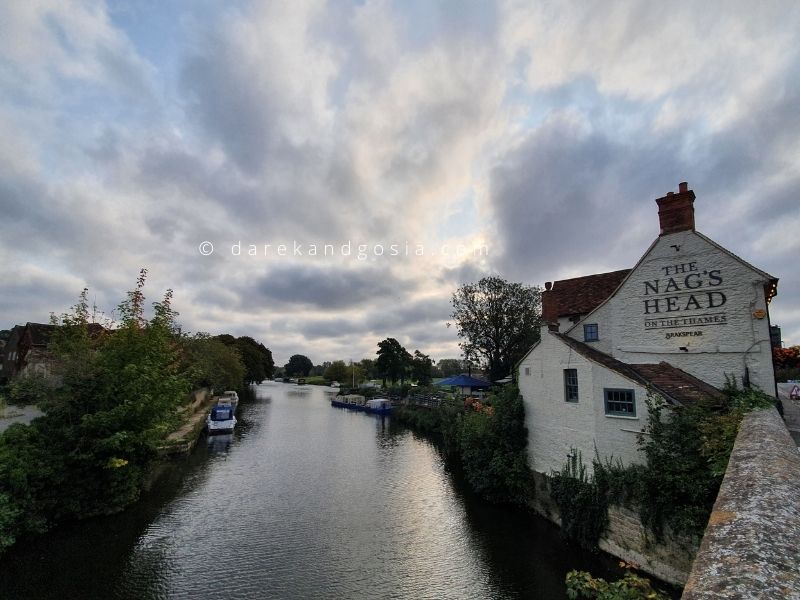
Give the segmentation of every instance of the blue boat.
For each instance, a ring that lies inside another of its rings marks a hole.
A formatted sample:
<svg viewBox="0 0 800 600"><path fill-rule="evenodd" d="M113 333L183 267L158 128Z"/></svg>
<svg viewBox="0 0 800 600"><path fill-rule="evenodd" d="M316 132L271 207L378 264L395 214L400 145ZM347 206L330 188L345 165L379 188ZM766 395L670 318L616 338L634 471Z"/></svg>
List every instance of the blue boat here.
<svg viewBox="0 0 800 600"><path fill-rule="evenodd" d="M341 396L337 396L331 399L331 406L359 411L364 411L366 407L366 399L364 396L353 394L349 394Z"/></svg>

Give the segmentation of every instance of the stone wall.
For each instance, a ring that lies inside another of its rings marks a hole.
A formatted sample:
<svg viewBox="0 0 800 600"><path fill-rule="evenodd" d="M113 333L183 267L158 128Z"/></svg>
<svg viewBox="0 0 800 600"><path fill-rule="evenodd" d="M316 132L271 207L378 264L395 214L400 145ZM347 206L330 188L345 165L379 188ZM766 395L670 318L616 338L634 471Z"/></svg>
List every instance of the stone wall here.
<svg viewBox="0 0 800 600"><path fill-rule="evenodd" d="M800 454L786 427L775 409L770 408L748 414L741 425L725 476L683 596L687 600L709 599L762 598L800 599Z"/></svg>
<svg viewBox="0 0 800 600"><path fill-rule="evenodd" d="M656 542L641 522L637 512L621 506L611 505L608 511L609 524L606 532L599 542L600 549L626 561L637 564L641 570L676 586L683 586L687 581L698 546L699 541L685 536L678 536L667 532L662 541Z"/></svg>
<svg viewBox="0 0 800 600"><path fill-rule="evenodd" d="M608 509L609 525L604 535L599 542L600 549L618 558L638 565L641 570L661 580L680 587L686 584L698 546L699 540L667 533L661 542L656 542L641 523L637 512L625 507L613 505ZM558 507L550 496L546 476L541 473L534 473L535 493L530 506L539 514L559 525L560 521Z"/></svg>

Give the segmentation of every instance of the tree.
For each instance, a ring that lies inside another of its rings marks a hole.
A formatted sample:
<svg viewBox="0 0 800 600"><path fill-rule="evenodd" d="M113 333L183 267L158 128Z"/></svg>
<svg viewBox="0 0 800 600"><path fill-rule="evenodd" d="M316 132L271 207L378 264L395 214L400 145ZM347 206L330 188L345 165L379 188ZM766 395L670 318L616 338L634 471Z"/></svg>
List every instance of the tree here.
<svg viewBox="0 0 800 600"><path fill-rule="evenodd" d="M203 333L199 333L193 336L184 338L182 342L185 349L184 356L193 385L200 387L209 387L219 391L240 388L244 381L246 370L240 351L236 346L226 344L217 337L211 337Z"/></svg>
<svg viewBox="0 0 800 600"><path fill-rule="evenodd" d="M284 369L288 377L297 376L307 377L313 367L312 361L307 356L296 354L291 356L289 362L285 365Z"/></svg>
<svg viewBox="0 0 800 600"><path fill-rule="evenodd" d="M379 348L377 352L376 369L382 378L384 387L388 378L393 384L399 379L403 384L412 361L412 357L404 347L394 338L387 338L378 344Z"/></svg>
<svg viewBox="0 0 800 600"><path fill-rule="evenodd" d="M183 348L171 304L172 292L168 289L162 301L154 303L154 316L148 320L144 315L144 285L147 271L142 269L135 288L118 307L119 322L112 333L92 334L86 289L70 313L50 320L56 325L49 346L54 358L59 382L42 404L45 414L27 426L14 424L0 436L0 548L11 544L18 535L46 530L51 524L66 518L80 518L116 512L137 499L159 444L175 427L179 418L179 408L186 400L190 385L182 358Z"/></svg>
<svg viewBox="0 0 800 600"><path fill-rule="evenodd" d="M331 362L324 373L324 378L329 381L334 381L343 382L351 380L351 373L344 361L340 360Z"/></svg>
<svg viewBox="0 0 800 600"><path fill-rule="evenodd" d="M323 376L328 367L331 365L331 361L325 361L320 365L314 365L311 370L310 373L311 376Z"/></svg>
<svg viewBox="0 0 800 600"><path fill-rule="evenodd" d="M245 366L245 373L244 380L248 383L257 383L273 376L274 364L271 351L262 344L248 336L243 336L235 339L235 346L239 351Z"/></svg>
<svg viewBox="0 0 800 600"><path fill-rule="evenodd" d="M437 365L443 377L449 377L461 374L461 373L466 372L467 368L464 361L460 359L446 358L438 361Z"/></svg>
<svg viewBox="0 0 800 600"><path fill-rule="evenodd" d="M776 380L780 382L784 382L800 378L800 346L794 346L785 348L773 348L773 359L775 368Z"/></svg>
<svg viewBox="0 0 800 600"><path fill-rule="evenodd" d="M539 327L541 320L541 288L510 282L498 277L485 277L474 284L463 284L452 296L453 311L452 315L459 336L463 341L459 344L467 360L474 360L486 366L491 380L495 381L509 374L514 366L539 338Z"/></svg>
<svg viewBox="0 0 800 600"><path fill-rule="evenodd" d="M524 504L529 500L533 483L526 450L528 438L525 422L525 409L517 387L508 385L491 397L491 407L479 411L471 410L464 413L458 423L458 446L465 477L474 491L491 502Z"/></svg>
<svg viewBox="0 0 800 600"><path fill-rule="evenodd" d="M236 338L229 334L223 334L216 336L216 339L229 346L233 346L236 342Z"/></svg>
<svg viewBox="0 0 800 600"><path fill-rule="evenodd" d="M415 350L411 365L412 377L416 380L418 385L426 386L431 384L432 378L432 374L433 362L429 356L422 353L418 350Z"/></svg>
<svg viewBox="0 0 800 600"><path fill-rule="evenodd" d="M365 358L357 363L363 372L365 379L373 379L378 376L376 372L375 361L374 359Z"/></svg>

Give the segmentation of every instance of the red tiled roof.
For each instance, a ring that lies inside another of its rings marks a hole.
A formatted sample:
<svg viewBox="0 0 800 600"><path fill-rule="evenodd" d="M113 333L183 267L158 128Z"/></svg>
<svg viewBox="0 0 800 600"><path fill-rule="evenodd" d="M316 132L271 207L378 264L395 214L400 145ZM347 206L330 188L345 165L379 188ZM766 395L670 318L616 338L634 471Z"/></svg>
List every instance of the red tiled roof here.
<svg viewBox="0 0 800 600"><path fill-rule="evenodd" d="M690 404L707 399L721 401L724 396L720 390L680 369L673 366L666 362L662 362L655 364L633 364L625 363L584 343L561 333L549 332L558 338L585 357L608 368L653 390L661 395L669 402L679 405Z"/></svg>
<svg viewBox="0 0 800 600"><path fill-rule="evenodd" d="M696 402L706 399L722 400L723 394L719 389L666 362L662 362L658 364L645 364L629 365L650 382L652 387L668 394L671 398L679 400L682 404Z"/></svg>
<svg viewBox="0 0 800 600"><path fill-rule="evenodd" d="M563 280L554 282L551 288L542 294L542 311L543 319L547 322L556 322L559 317L576 315L589 313L612 294L631 270L625 269L617 271Z"/></svg>

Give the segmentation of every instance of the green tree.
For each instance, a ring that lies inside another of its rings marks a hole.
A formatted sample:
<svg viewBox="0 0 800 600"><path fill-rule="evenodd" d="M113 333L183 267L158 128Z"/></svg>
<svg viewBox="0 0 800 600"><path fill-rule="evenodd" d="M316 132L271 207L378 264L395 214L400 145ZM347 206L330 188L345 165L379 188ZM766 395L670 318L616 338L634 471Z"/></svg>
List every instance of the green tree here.
<svg viewBox="0 0 800 600"><path fill-rule="evenodd" d="M295 354L291 356L289 362L285 365L284 369L288 377L293 377L300 376L304 377L308 375L313 367L312 361L307 356Z"/></svg>
<svg viewBox="0 0 800 600"><path fill-rule="evenodd" d="M375 359L365 358L357 363L357 366L361 368L363 375L365 379L374 379L380 376L376 373Z"/></svg>
<svg viewBox="0 0 800 600"><path fill-rule="evenodd" d="M274 363L271 351L262 344L248 336L243 336L235 339L235 345L241 355L245 368L245 372L244 379L246 383L259 383L264 380L273 376L274 368Z"/></svg>
<svg viewBox="0 0 800 600"><path fill-rule="evenodd" d="M51 320L58 326L52 336L50 345L61 382L48 396L45 406L45 416L33 421L30 426L13 426L0 437L0 544L8 545L21 533L41 531L63 518L81 518L118 511L138 498L148 466L155 456L156 446L178 421L178 408L188 395L189 381L182 371L181 348L174 312L171 307L172 292L168 289L162 301L153 304L153 318L145 319L143 289L147 271L142 269L135 288L118 307L119 320L113 334L93 334L90 326L86 289L71 312Z"/></svg>
<svg viewBox="0 0 800 600"><path fill-rule="evenodd" d="M460 359L447 358L443 359L440 359L437 363L442 376L447 377L458 375L467 371L467 367L464 361Z"/></svg>
<svg viewBox="0 0 800 600"><path fill-rule="evenodd" d="M463 285L452 295L453 317L459 337L464 341L459 344L467 360L477 361L486 366L491 380L495 381L511 373L514 366L539 338L539 327L541 320L541 288L510 282L498 277L485 277L476 283Z"/></svg>
<svg viewBox="0 0 800 600"><path fill-rule="evenodd" d="M194 387L209 387L219 392L231 389L239 389L244 381L246 369L237 345L227 345L217 337L211 337L203 332L190 337L184 337L183 342L185 353L186 368Z"/></svg>
<svg viewBox="0 0 800 600"><path fill-rule="evenodd" d="M429 356L422 353L418 350L415 350L411 365L411 374L413 379L416 380L417 384L423 386L431 385L432 377L433 362Z"/></svg>
<svg viewBox="0 0 800 600"><path fill-rule="evenodd" d="M42 405L46 403L48 397L52 390L53 386L43 375L35 373L19 376L12 380L8 387L8 399L11 404L20 405Z"/></svg>
<svg viewBox="0 0 800 600"><path fill-rule="evenodd" d="M325 379L329 381L347 382L351 382L351 369L342 360L332 361L325 371L324 374Z"/></svg>
<svg viewBox="0 0 800 600"><path fill-rule="evenodd" d="M387 338L378 343L377 359L375 363L375 367L377 371L383 379L383 385L386 386L386 379L390 380L393 384L399 379L403 385L412 361L412 357L404 347L394 338Z"/></svg>
<svg viewBox="0 0 800 600"><path fill-rule="evenodd" d="M492 396L489 410L465 412L458 433L458 445L465 475L472 488L488 501L524 504L530 496L532 488L532 475L529 468L526 450L528 440L524 417L524 406L516 386L505 386L500 393Z"/></svg>

